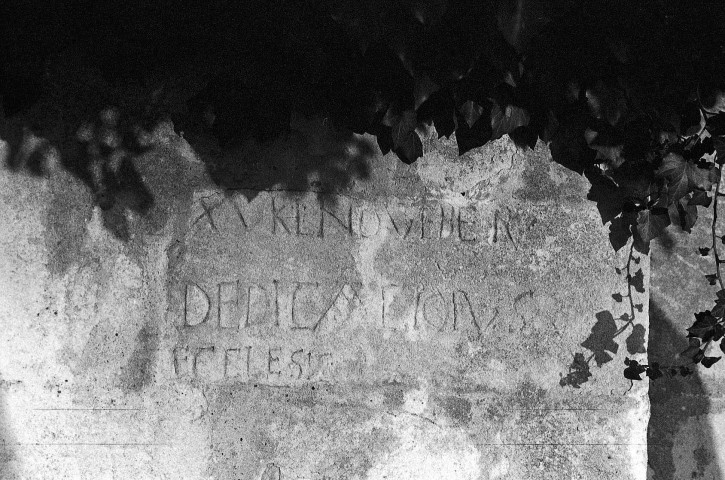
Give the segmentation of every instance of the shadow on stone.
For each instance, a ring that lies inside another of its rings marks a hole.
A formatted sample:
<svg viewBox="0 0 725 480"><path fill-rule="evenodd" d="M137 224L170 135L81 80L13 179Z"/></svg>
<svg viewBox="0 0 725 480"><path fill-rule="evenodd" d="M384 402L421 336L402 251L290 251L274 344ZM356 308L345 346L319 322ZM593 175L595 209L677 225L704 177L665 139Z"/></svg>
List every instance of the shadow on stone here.
<svg viewBox="0 0 725 480"><path fill-rule="evenodd" d="M698 422L696 436L685 438L685 428L690 421L697 421L697 417L708 414L710 410L709 396L696 369L693 375L686 377L660 378L650 383L649 392L651 411L648 427L648 461L651 480L679 480L686 477L678 476L678 461L695 464L695 470L687 473L687 478L704 478L715 480L720 480L724 478L715 458L713 433L706 419L704 423ZM677 355L688 346L684 331L669 318L658 304L657 297L650 299L650 332L648 344L649 362L658 362L662 364L679 364ZM692 454L694 462L685 458L679 453L683 450ZM692 444L683 445L683 440ZM706 470L711 476L705 477Z"/></svg>

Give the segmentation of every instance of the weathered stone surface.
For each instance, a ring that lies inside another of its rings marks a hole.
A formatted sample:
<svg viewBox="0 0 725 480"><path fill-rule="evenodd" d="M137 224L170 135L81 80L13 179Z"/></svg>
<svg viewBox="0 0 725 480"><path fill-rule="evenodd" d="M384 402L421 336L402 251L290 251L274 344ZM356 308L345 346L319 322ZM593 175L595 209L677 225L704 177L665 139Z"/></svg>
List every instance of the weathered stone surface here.
<svg viewBox="0 0 725 480"><path fill-rule="evenodd" d="M649 479L666 480L682 478L723 478L725 467L725 409L723 403L725 391L725 371L721 362L708 369L701 366L697 368L694 375L687 377L662 378L650 384L651 419L648 428ZM704 276L715 271L714 258L699 256L698 247L711 246L712 209L699 209L701 217L691 234L675 230L653 245L650 309L651 329L649 352L650 359L665 364L684 364L688 360L679 356L687 347L686 330L694 321L694 313L713 308L718 286L710 286ZM721 352L715 345L708 355L720 356Z"/></svg>
<svg viewBox="0 0 725 480"><path fill-rule="evenodd" d="M585 200L586 181L550 163L543 147L525 153L504 139L458 158L453 141L427 140L425 157L411 167L380 153L369 138L341 139L314 125L268 147L244 146L234 156L203 152L215 161L209 171L186 143L167 128L156 133L157 149L135 161L158 201L145 218L121 211L129 236L118 239L86 197L69 195L79 182L61 173L42 180L3 171L2 234L3 350L0 354L4 410L1 424L6 453L0 462L7 478L423 479L645 478L646 383L631 384L621 376L628 347L623 336L612 339L593 325L611 324L631 307L611 297L627 290L627 281L613 270L627 263L626 253L613 254L594 206ZM593 376L578 389L560 386L576 352L590 353L582 343L597 351L601 368L590 358ZM635 322L647 327L647 294L634 291ZM648 278L647 259L635 266Z"/></svg>

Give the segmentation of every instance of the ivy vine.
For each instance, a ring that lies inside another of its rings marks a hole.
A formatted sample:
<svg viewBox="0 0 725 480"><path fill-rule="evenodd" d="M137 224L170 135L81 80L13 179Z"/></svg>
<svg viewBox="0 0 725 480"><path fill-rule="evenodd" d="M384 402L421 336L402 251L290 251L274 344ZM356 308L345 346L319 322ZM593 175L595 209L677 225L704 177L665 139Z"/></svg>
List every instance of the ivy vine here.
<svg viewBox="0 0 725 480"><path fill-rule="evenodd" d="M169 118L193 143L194 134L211 134L222 149L251 137L262 143L289 131L292 113L325 119L328 126L340 131L373 134L382 153L394 152L404 163L413 163L424 154L420 133L433 127L440 137L455 137L460 155L505 135L524 148L541 141L549 145L553 161L586 177L591 184L587 198L595 202L615 251L629 246L628 264L618 271L628 279L628 291L613 294L614 301L629 302L629 312L616 320L601 314L595 326L616 337L629 331L628 351L633 352L642 328L633 320L643 306L632 301L642 282L641 270L632 271L651 243L669 227L691 232L701 208L713 207L712 243L699 251L714 260L714 270L705 280L720 287L713 309L697 313L688 333L691 345L682 355L690 360L684 365L644 365L628 359L624 376L630 379L691 374L696 363L709 367L720 358L708 355L712 346L723 343L725 302L719 246L725 239L717 229L721 171L725 158L725 37L717 2L529 0L420 0L399 2L310 0L211 2L198 9L176 9L140 2L97 2L85 9L68 8L52 3L41 11L27 2L12 0L0 3L0 105L5 117L21 115L38 102L45 108L27 115L32 131L59 144L75 143L80 155L62 157L63 166L87 184L104 210L124 208L142 212L153 202L129 155L143 146L143 137L158 122ZM612 350L592 342L593 355L577 354L562 385L580 386L588 377L590 361L601 362ZM207 165L217 181L227 181L226 165ZM21 168L19 157L13 154L10 167ZM32 173L42 174L42 165L28 165ZM98 112L114 112L111 117L99 119ZM6 135L4 118L0 118L0 134Z"/></svg>

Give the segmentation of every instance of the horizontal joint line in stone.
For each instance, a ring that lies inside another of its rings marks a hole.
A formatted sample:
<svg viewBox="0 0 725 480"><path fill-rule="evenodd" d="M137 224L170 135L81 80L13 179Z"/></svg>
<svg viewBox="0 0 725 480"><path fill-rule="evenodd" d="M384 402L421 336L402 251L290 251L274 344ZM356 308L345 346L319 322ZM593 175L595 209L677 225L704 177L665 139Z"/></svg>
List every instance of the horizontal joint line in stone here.
<svg viewBox="0 0 725 480"><path fill-rule="evenodd" d="M479 446L647 446L652 444L644 443L475 443Z"/></svg>
<svg viewBox="0 0 725 480"><path fill-rule="evenodd" d="M31 410L36 411L140 411L144 409L130 408L37 408Z"/></svg>
<svg viewBox="0 0 725 480"><path fill-rule="evenodd" d="M2 445L31 446L170 446L170 444L162 443L102 443L80 442L62 442L44 443L30 442L24 443L18 442L16 443L5 443Z"/></svg>

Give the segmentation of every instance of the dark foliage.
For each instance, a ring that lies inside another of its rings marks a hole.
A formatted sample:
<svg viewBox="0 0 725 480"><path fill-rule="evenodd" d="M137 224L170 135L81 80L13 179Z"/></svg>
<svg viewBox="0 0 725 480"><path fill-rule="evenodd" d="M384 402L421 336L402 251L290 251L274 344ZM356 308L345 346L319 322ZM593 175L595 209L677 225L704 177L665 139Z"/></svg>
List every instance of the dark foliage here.
<svg viewBox="0 0 725 480"><path fill-rule="evenodd" d="M60 118L49 111L74 111L63 119L63 144L71 143L73 155L63 155L63 166L90 186L98 204L109 213L118 207L144 213L155 202L129 158L144 148L143 133L167 118L192 141L199 134L212 135L222 150L250 141L263 143L289 133L293 115L322 118L342 135L366 132L374 134L383 153L393 151L403 162L412 163L423 154L420 130L434 125L439 136L456 136L460 154L506 135L522 147L548 142L554 161L584 176L592 183L588 198L596 203L615 250L630 244L637 252L648 253L650 242L671 227L690 231L697 219L697 207L717 206L721 166L725 159L725 23L718 2L532 0L420 0L390 1L316 0L213 2L183 5L172 2L59 1L51 2L8 0L0 4L0 94L4 116L28 115L29 128L40 136L55 132ZM723 308L699 315L689 334L706 346L722 338ZM213 159L207 166L217 183L229 182L240 166ZM662 369L631 362L624 375L637 380L642 372L655 379ZM366 176L364 164L350 170L331 172L331 184L345 184L351 175ZM713 226L713 245L699 252L714 257L717 272L707 276L710 284L722 283ZM11 166L42 174L43 164L11 155ZM601 364L617 344L587 343ZM708 367L718 360L698 346L691 359ZM644 292L642 271L627 277L630 291ZM321 166L304 164L289 181ZM609 321L596 324L619 333ZM626 341L631 353L639 340ZM688 374L686 366L669 371Z"/></svg>

